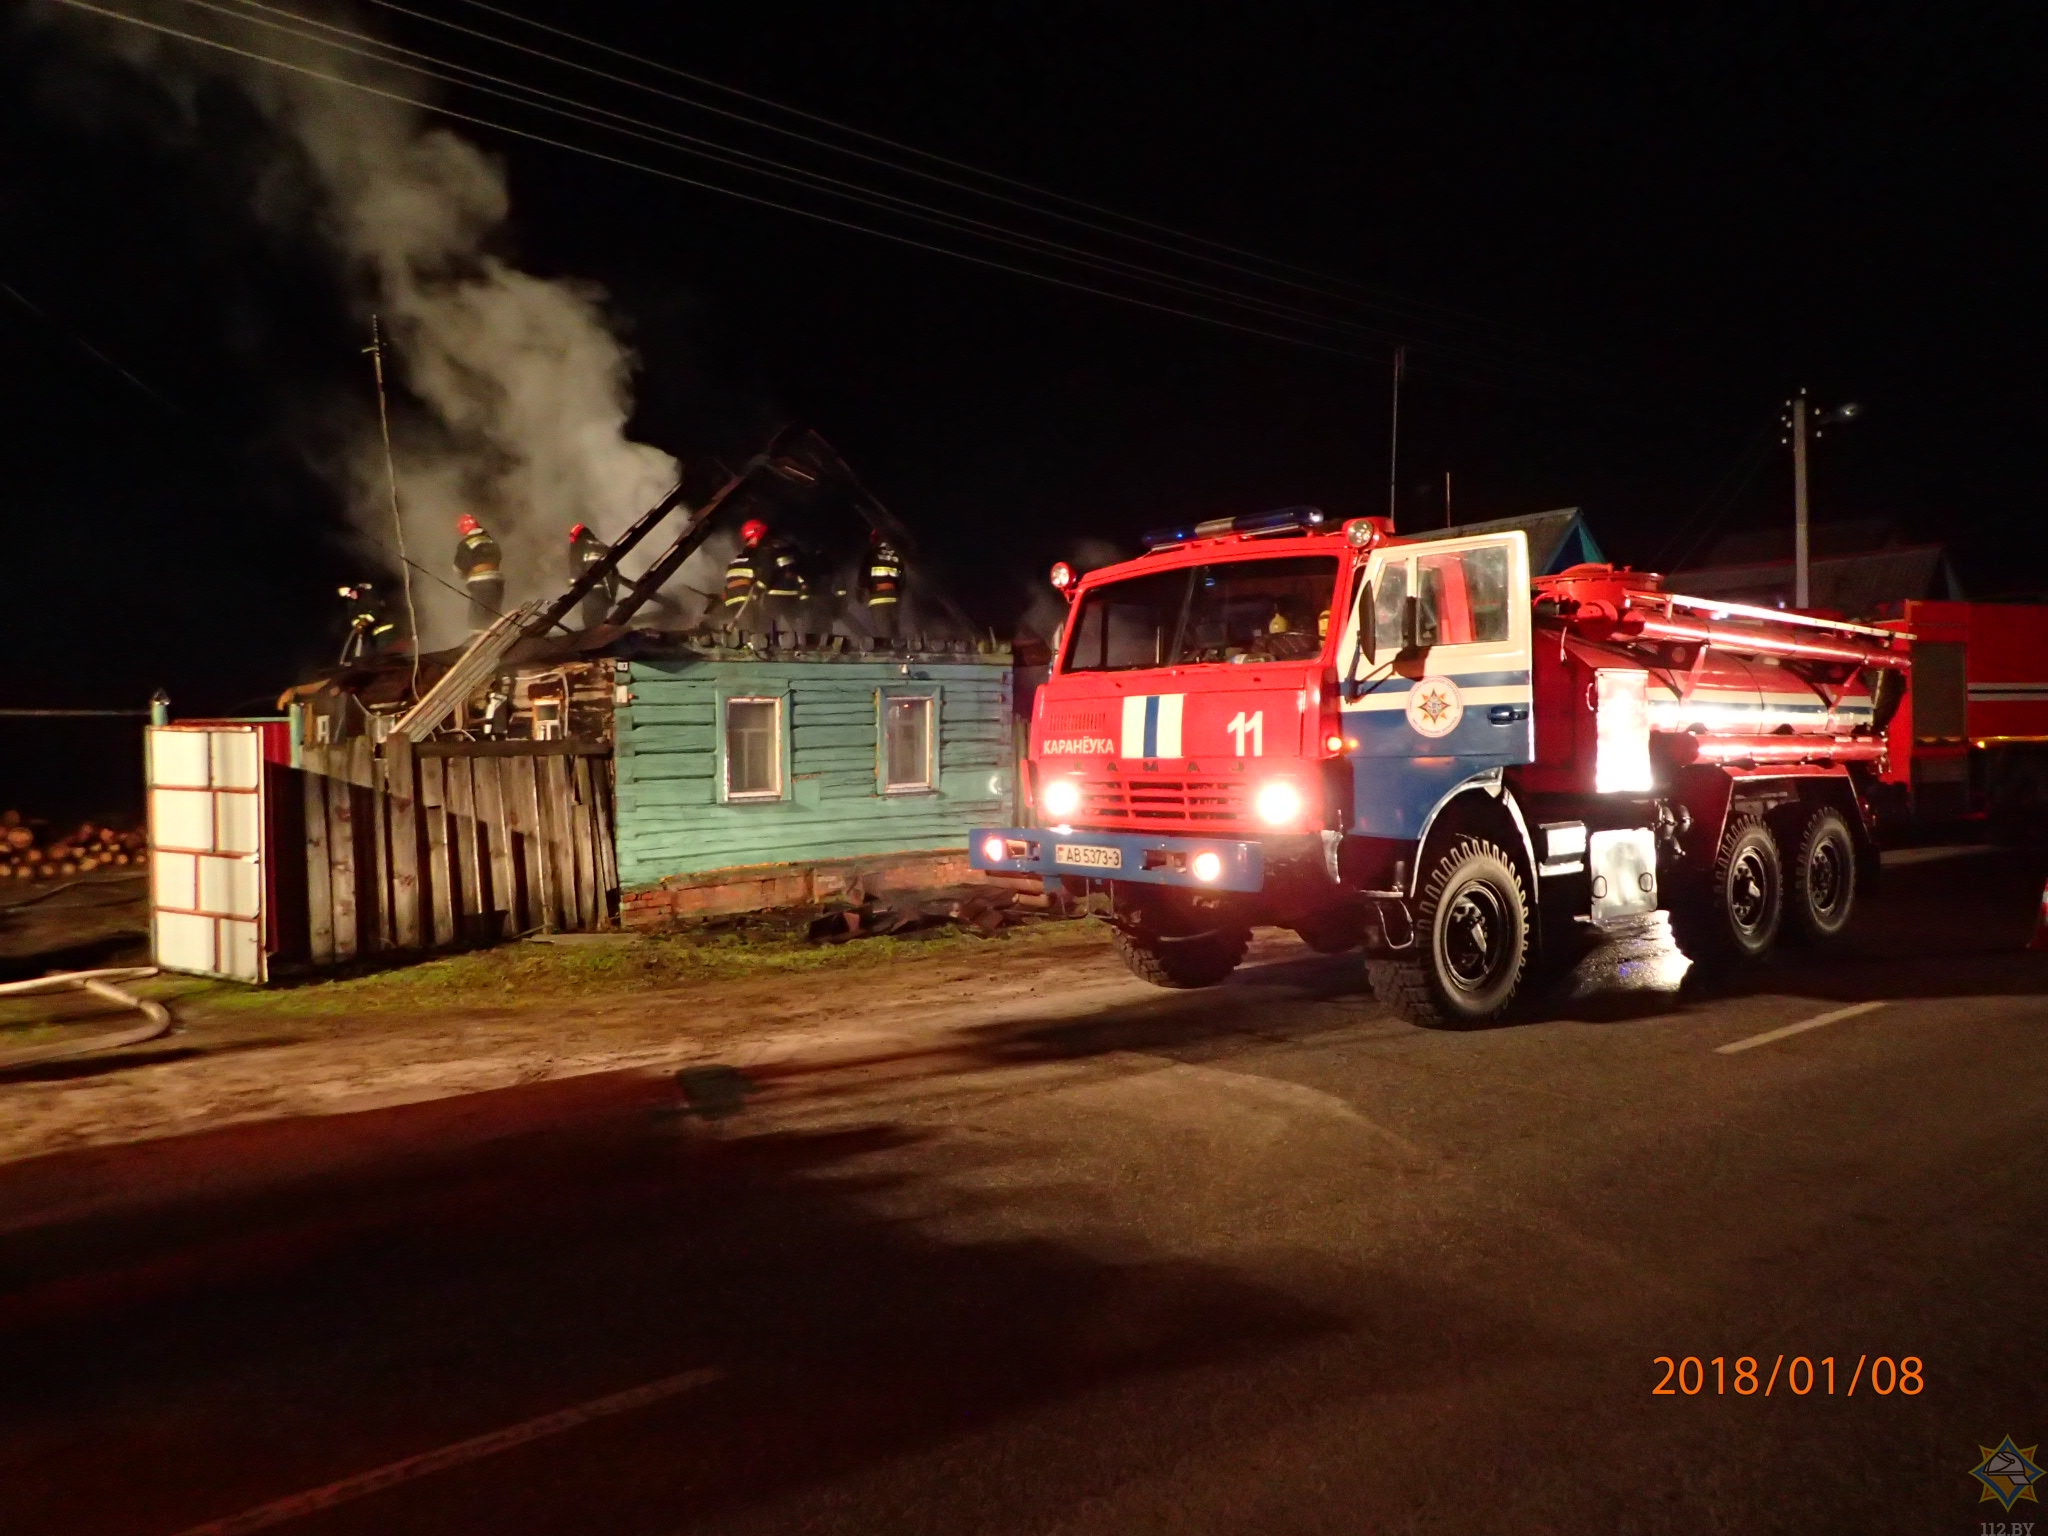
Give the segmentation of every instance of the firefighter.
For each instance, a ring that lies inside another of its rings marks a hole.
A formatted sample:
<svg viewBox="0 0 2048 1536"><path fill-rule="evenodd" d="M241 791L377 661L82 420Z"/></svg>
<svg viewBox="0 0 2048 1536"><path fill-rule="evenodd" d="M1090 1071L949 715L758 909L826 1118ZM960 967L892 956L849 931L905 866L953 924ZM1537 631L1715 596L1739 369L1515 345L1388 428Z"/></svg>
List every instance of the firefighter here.
<svg viewBox="0 0 2048 1536"><path fill-rule="evenodd" d="M895 640L900 632L900 616L904 572L901 558L892 543L877 531L872 538L862 590L866 608L870 633L878 639Z"/></svg>
<svg viewBox="0 0 2048 1536"><path fill-rule="evenodd" d="M342 647L339 660L342 666L352 666L372 660L389 642L396 629L395 622L385 617L382 602L369 582L357 582L338 588L339 594L349 606L350 626Z"/></svg>
<svg viewBox="0 0 2048 1536"><path fill-rule="evenodd" d="M758 582L768 620L771 635L779 631L795 634L803 633L809 606L810 584L801 549L794 541L784 536L763 542L758 551Z"/></svg>
<svg viewBox="0 0 2048 1536"><path fill-rule="evenodd" d="M723 595L723 617L728 627L744 629L746 621L758 612L761 589L761 543L769 531L766 523L758 519L750 519L741 526L740 545L726 568Z"/></svg>
<svg viewBox="0 0 2048 1536"><path fill-rule="evenodd" d="M458 541L454 561L469 597L469 620L472 632L482 631L501 615L504 591L501 551L496 541L473 515L466 513L457 518Z"/></svg>
<svg viewBox="0 0 2048 1536"><path fill-rule="evenodd" d="M610 547L579 521L569 531L569 549L572 581L581 579L589 569L610 553ZM617 598L618 572L615 566L584 596L581 605L581 614L585 628L595 628L603 622Z"/></svg>

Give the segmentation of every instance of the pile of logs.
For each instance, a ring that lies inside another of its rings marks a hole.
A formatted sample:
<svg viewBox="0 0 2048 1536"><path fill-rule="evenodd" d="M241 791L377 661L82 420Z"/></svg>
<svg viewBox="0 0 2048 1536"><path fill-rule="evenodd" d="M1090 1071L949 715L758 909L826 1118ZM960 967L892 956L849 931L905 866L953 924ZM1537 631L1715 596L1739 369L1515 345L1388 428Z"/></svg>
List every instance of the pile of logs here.
<svg viewBox="0 0 2048 1536"><path fill-rule="evenodd" d="M0 879L45 880L77 876L102 869L143 864L148 840L143 832L85 823L69 833L58 833L43 823L24 818L17 810L0 811Z"/></svg>

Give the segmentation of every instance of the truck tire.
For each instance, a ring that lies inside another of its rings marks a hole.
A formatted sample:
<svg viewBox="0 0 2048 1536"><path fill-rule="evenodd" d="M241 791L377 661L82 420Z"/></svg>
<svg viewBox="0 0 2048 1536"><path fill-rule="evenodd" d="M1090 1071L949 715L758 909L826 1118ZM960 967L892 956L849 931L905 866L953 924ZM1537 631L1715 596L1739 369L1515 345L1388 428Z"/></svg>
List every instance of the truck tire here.
<svg viewBox="0 0 2048 1536"><path fill-rule="evenodd" d="M1113 929L1113 940L1119 957L1134 976L1164 988L1188 989L1212 986L1224 980L1241 961L1249 943L1249 929L1241 927L1220 929L1184 937L1170 937L1134 931L1120 926Z"/></svg>
<svg viewBox="0 0 2048 1536"><path fill-rule="evenodd" d="M1746 814L1729 822L1704 887L1687 894L1669 909L1670 924L1679 948L1695 962L1758 957L1768 950L1777 937L1784 909L1783 864L1777 841L1763 818Z"/></svg>
<svg viewBox="0 0 2048 1536"><path fill-rule="evenodd" d="M1804 941L1821 942L1840 936L1850 922L1857 887L1855 847L1846 818L1835 807L1821 807L1805 818L1794 835L1787 882L1786 915L1792 935Z"/></svg>
<svg viewBox="0 0 2048 1536"><path fill-rule="evenodd" d="M1531 936L1527 890L1514 860L1497 845L1481 837L1460 836L1441 853L1424 879L1415 917L1415 941L1411 952L1367 964L1373 991L1383 1006L1408 1022L1425 1027L1471 1027L1499 1020L1515 1002L1528 966Z"/></svg>

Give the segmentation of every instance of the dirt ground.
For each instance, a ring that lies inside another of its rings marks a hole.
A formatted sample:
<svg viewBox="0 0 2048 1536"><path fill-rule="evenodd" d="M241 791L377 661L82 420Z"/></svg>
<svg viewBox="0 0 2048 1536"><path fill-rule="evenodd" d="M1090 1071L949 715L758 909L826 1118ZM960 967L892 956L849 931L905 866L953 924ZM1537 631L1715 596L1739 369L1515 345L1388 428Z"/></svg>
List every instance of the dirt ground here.
<svg viewBox="0 0 2048 1536"><path fill-rule="evenodd" d="M145 876L125 870L92 873L50 885L8 880L0 890L0 982L27 979L54 970L149 963Z"/></svg>
<svg viewBox="0 0 2048 1536"><path fill-rule="evenodd" d="M262 992L166 978L142 986L171 1005L179 1031L147 1045L0 1073L0 1162L267 1119L343 1114L598 1073L643 1073L652 1078L709 1060L771 1078L779 1071L926 1055L955 1062L961 1053L1002 1053L1004 1043L979 1026L995 1013L1028 1024L1034 998L1068 1010L1096 995L1106 1003L1135 988L1096 922L1030 924L990 937L951 932L920 940L876 938L829 949L792 941L587 936L521 944L341 982ZM0 1040L24 1038L27 1025L0 1017ZM1284 937L1262 947L1297 948Z"/></svg>

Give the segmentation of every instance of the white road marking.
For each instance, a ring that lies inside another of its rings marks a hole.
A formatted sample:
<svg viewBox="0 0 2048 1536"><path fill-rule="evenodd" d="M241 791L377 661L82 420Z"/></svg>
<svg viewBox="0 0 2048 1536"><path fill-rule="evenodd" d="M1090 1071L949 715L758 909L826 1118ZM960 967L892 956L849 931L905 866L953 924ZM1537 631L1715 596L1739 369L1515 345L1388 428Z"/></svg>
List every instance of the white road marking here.
<svg viewBox="0 0 2048 1536"><path fill-rule="evenodd" d="M1777 1041L1804 1032L1868 1013L1888 1005L1883 1001L1872 1001L1845 1007L1754 1035L1716 1048L1717 1054L1732 1054Z"/></svg>
<svg viewBox="0 0 2048 1536"><path fill-rule="evenodd" d="M703 1367L411 1457L324 1486L261 1505L237 1515L190 1528L179 1536L239 1536L372 1494L421 1476L479 1459L603 1417L619 1414L716 1381L724 1374L716 1369Z"/></svg>

